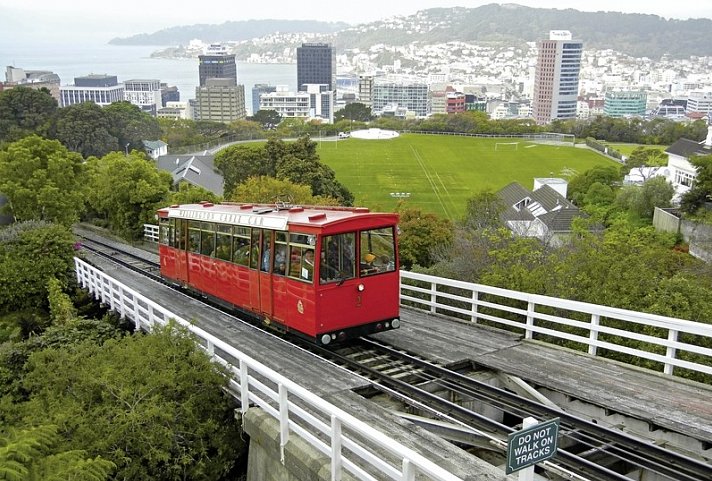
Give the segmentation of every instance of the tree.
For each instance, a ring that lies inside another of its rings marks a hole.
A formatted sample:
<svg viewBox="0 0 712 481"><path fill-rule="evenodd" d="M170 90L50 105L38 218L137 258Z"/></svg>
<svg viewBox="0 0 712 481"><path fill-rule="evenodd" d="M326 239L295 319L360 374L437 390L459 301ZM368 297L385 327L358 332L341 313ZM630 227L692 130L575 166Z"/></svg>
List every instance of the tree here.
<svg viewBox="0 0 712 481"><path fill-rule="evenodd" d="M0 141L15 141L27 135L34 133L39 133L40 128L45 125L57 110L57 102L46 89L32 89L21 85L0 93Z"/></svg>
<svg viewBox="0 0 712 481"><path fill-rule="evenodd" d="M372 120L372 115L371 108L362 103L355 102L346 105L345 107L335 112L334 117L334 122L338 122L342 120L361 122L367 122Z"/></svg>
<svg viewBox="0 0 712 481"><path fill-rule="evenodd" d="M257 110L252 117L252 121L257 123L261 125L264 130L271 130L275 128L281 121L281 117L277 111L270 109L265 110Z"/></svg>
<svg viewBox="0 0 712 481"><path fill-rule="evenodd" d="M237 186L229 200L237 202L262 203L266 203L270 204L280 202L284 202L297 205L339 205L338 199L322 196L313 196L310 186L296 184L288 180L282 180L266 176L260 176L258 177L251 177L244 182Z"/></svg>
<svg viewBox="0 0 712 481"><path fill-rule="evenodd" d="M226 393L228 378L199 347L187 332L173 325L162 328L155 328L151 335L136 335L107 340L102 346L89 341L74 345L72 349L48 348L31 354L26 365L27 372L22 382L28 400L11 407L20 423L43 419L58 426L63 446L72 450L82 450L93 456L99 456L116 464L115 479L149 480L220 479L229 474L244 446L233 416L234 402Z"/></svg>
<svg viewBox="0 0 712 481"><path fill-rule="evenodd" d="M419 209L406 207L406 204L400 203L397 210L400 215L399 226L401 233L398 239L399 256L401 265L407 269L411 269L416 264L422 267L430 267L435 261L434 255L436 251L449 248L452 241L453 233L451 221L441 218L434 214L424 212Z"/></svg>
<svg viewBox="0 0 712 481"><path fill-rule="evenodd" d="M3 287L0 291L0 314L38 309L46 311L50 279L57 279L61 285L66 285L72 276L74 249L74 237L68 229L60 225L43 222L21 222L0 230L0 280ZM20 325L24 336L35 330L36 326L31 324Z"/></svg>
<svg viewBox="0 0 712 481"><path fill-rule="evenodd" d="M120 149L118 138L111 134L112 126L109 117L99 106L92 102L85 102L78 104L70 105L59 110L52 121L48 131L49 137L58 140L70 150L79 153L85 158L95 156L99 157Z"/></svg>
<svg viewBox="0 0 712 481"><path fill-rule="evenodd" d="M0 192L4 193L8 200L7 206L16 220L45 220L70 225L78 220L83 208L84 185L86 181L85 170L81 156L69 151L57 141L45 140L35 134L9 145L7 149L0 152Z"/></svg>
<svg viewBox="0 0 712 481"><path fill-rule="evenodd" d="M180 182L177 191L170 192L166 204L187 204L198 203L202 201L206 201L214 203L220 202L221 197L202 187L185 182Z"/></svg>
<svg viewBox="0 0 712 481"><path fill-rule="evenodd" d="M568 197L577 205L581 206L585 204L584 198L592 184L597 182L603 185L606 185L612 188L620 181L621 177L619 168L612 166L597 166L582 173L575 176L570 180L568 190Z"/></svg>
<svg viewBox="0 0 712 481"><path fill-rule="evenodd" d="M161 130L156 118L145 112L142 112L139 107L127 101L111 103L103 109L110 126L109 131L111 135L117 138L119 149L124 149L129 151L134 149L144 151L145 148L143 144L143 140L158 140L161 136Z"/></svg>
<svg viewBox="0 0 712 481"><path fill-rule="evenodd" d="M260 176L267 176L274 177L276 173L275 161L268 156L266 148L262 146L246 145L234 145L221 150L215 157L215 167L222 173L224 181L224 193L229 199L236 187L251 177Z"/></svg>
<svg viewBox="0 0 712 481"><path fill-rule="evenodd" d="M90 175L90 192L88 196L88 203L93 210L106 218L112 230L128 239L140 239L143 234L143 224L153 222L157 208L164 206L172 184L172 178L170 173L158 170L154 163L146 159L145 155L135 151L128 156L118 152L113 152L99 159L93 158L88 162Z"/></svg>
<svg viewBox="0 0 712 481"><path fill-rule="evenodd" d="M672 198L674 194L674 187L663 177L654 177L645 181L642 186L632 186L624 188L620 191L616 200L623 208L627 209L639 217L645 219L652 219L655 207L670 207Z"/></svg>
<svg viewBox="0 0 712 481"><path fill-rule="evenodd" d="M705 202L709 202L712 197L712 155L704 156L693 156L687 160L696 168L697 172L693 186L687 193L683 194L681 202L681 208L684 212L693 213L703 206Z"/></svg>
<svg viewBox="0 0 712 481"><path fill-rule="evenodd" d="M504 212L506 208L502 201L494 192L488 191L481 191L468 199L464 221L464 226L469 229L479 230L489 228L496 228L502 225L500 217Z"/></svg>

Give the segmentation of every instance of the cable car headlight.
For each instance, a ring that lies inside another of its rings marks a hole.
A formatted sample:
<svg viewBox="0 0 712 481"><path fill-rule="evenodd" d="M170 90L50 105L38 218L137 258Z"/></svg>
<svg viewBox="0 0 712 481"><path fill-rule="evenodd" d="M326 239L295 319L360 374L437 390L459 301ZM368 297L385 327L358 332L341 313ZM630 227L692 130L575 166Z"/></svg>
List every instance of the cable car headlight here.
<svg viewBox="0 0 712 481"><path fill-rule="evenodd" d="M365 286L363 284L359 284L357 287L357 289L359 292L363 292L365 290Z"/></svg>

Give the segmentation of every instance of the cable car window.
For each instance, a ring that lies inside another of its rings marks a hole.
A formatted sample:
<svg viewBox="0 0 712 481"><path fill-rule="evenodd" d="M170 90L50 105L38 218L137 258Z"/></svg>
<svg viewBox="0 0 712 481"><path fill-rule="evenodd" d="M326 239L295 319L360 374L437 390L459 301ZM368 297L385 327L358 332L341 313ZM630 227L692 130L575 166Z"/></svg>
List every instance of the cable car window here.
<svg viewBox="0 0 712 481"><path fill-rule="evenodd" d="M263 230L261 249L262 255L260 265L260 270L264 272L269 272L271 263L271 247L272 231L267 230Z"/></svg>
<svg viewBox="0 0 712 481"><path fill-rule="evenodd" d="M188 225L188 251L193 253L200 254L200 222L190 221Z"/></svg>
<svg viewBox="0 0 712 481"><path fill-rule="evenodd" d="M290 277L310 282L313 280L314 266L314 246L316 242L316 237L314 236L299 234L290 234L289 253L290 251L288 270Z"/></svg>
<svg viewBox="0 0 712 481"><path fill-rule="evenodd" d="M260 229L252 229L251 242L251 249L250 262L249 267L253 269L257 269L259 264L260 256Z"/></svg>
<svg viewBox="0 0 712 481"><path fill-rule="evenodd" d="M339 282L355 277L355 233L351 232L337 235L323 237L321 245L320 264L320 283Z"/></svg>
<svg viewBox="0 0 712 481"><path fill-rule="evenodd" d="M203 255L210 256L214 255L215 245L215 224L207 222L201 222L201 246L200 253Z"/></svg>
<svg viewBox="0 0 712 481"><path fill-rule="evenodd" d="M218 224L217 227L217 231L216 246L215 257L219 259L229 261L231 258L231 247L232 241L231 230L231 226Z"/></svg>
<svg viewBox="0 0 712 481"><path fill-rule="evenodd" d="M234 227L233 244L233 262L237 264L247 266L249 265L250 243L250 230L246 227L238 227Z"/></svg>
<svg viewBox="0 0 712 481"><path fill-rule="evenodd" d="M360 275L363 276L371 275L395 270L395 238L392 226L387 228L375 229L360 232Z"/></svg>
<svg viewBox="0 0 712 481"><path fill-rule="evenodd" d="M186 250L186 231L187 221L180 219L176 219L176 247L181 250Z"/></svg>
<svg viewBox="0 0 712 481"><path fill-rule="evenodd" d="M273 273L276 275L286 275L287 255L288 250L287 241L287 232L276 232L275 241L275 251L273 269Z"/></svg>
<svg viewBox="0 0 712 481"><path fill-rule="evenodd" d="M173 223L173 219L163 218L159 218L159 238L158 243L164 245L172 245Z"/></svg>

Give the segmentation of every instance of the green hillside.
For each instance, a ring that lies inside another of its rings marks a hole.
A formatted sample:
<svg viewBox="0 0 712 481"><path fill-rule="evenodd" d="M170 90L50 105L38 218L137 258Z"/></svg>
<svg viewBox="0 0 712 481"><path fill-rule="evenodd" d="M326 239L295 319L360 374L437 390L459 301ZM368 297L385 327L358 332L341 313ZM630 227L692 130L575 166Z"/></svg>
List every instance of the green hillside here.
<svg viewBox="0 0 712 481"><path fill-rule="evenodd" d="M515 145L500 145L495 151L495 143L517 142L517 139L493 139L407 134L392 140L363 140L350 138L345 140L318 142L318 152L322 161L334 169L338 179L355 194L356 204L376 209L393 210L400 199L391 193L410 193L407 204L453 219L463 216L467 199L482 189L497 190L513 181L517 181L527 188L532 188L534 177L566 177L586 170L596 165L616 164L614 162L588 149L540 144L522 141Z"/></svg>

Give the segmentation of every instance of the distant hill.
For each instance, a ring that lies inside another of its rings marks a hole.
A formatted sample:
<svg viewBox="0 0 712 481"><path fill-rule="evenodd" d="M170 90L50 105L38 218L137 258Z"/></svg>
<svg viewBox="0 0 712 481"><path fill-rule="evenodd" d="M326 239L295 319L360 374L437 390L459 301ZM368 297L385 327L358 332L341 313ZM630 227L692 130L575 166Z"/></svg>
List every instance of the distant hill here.
<svg viewBox="0 0 712 481"><path fill-rule="evenodd" d="M490 4L475 8L438 8L423 10L406 17L396 17L354 26L345 24L309 21L261 20L229 22L219 25L198 25L177 27L121 39L113 39L110 43L128 45L173 45L186 44L195 37L204 41L237 41L260 37L277 32L286 33L314 33L323 35L325 41L333 42L338 51L356 47L366 49L374 44L405 45L414 42L430 44L458 41L477 43L496 43L513 45L547 38L549 30L570 30L575 38L584 41L584 48L611 49L633 56L657 59L666 54L674 58L686 58L690 56L712 56L712 43L709 39L712 29L712 19L669 20L655 15L608 12L583 12L572 9L561 10L526 7L514 4Z"/></svg>
<svg viewBox="0 0 712 481"><path fill-rule="evenodd" d="M172 27L148 34L140 34L127 37L110 39L109 44L116 45L162 45L166 46L185 45L195 38L208 42L215 42L238 41L261 37L277 32L286 33L303 33L330 34L347 28L348 24L341 22L328 22L305 20L248 20L246 21L229 21L219 25L211 24L201 24Z"/></svg>

